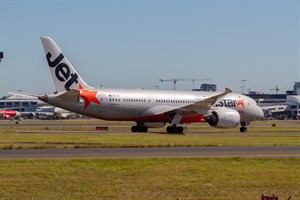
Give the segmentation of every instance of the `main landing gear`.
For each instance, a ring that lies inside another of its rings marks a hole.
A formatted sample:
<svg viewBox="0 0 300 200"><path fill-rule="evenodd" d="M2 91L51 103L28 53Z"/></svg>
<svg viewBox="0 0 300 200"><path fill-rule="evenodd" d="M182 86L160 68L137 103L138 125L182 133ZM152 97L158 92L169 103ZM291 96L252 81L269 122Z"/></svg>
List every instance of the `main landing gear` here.
<svg viewBox="0 0 300 200"><path fill-rule="evenodd" d="M245 122L241 122L240 132L243 133L247 132L247 126L246 128L247 124Z"/></svg>
<svg viewBox="0 0 300 200"><path fill-rule="evenodd" d="M179 124L182 118L182 115L181 115L177 113L176 114L170 115L169 118L173 120L171 120L172 124L172 125L167 127L166 129L167 133L169 133L182 134L183 132L183 127L181 126L177 126L177 124Z"/></svg>
<svg viewBox="0 0 300 200"><path fill-rule="evenodd" d="M132 126L131 131L134 132L142 132L146 133L148 131L148 127L146 126L140 126L136 125L138 126Z"/></svg>
<svg viewBox="0 0 300 200"><path fill-rule="evenodd" d="M136 126L132 126L131 131L134 132L140 132L141 134L141 132L145 133L148 132L148 127L143 125L143 123L137 123L137 125Z"/></svg>
<svg viewBox="0 0 300 200"><path fill-rule="evenodd" d="M174 124L172 125L167 127L166 129L167 133L173 133L182 134L183 132L183 127L181 126L176 126L176 124Z"/></svg>

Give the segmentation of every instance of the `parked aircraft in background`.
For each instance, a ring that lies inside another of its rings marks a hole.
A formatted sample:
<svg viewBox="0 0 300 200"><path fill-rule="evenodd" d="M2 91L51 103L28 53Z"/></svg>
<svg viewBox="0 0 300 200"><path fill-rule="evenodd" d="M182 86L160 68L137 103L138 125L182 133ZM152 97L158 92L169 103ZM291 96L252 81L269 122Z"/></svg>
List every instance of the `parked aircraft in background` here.
<svg viewBox="0 0 300 200"><path fill-rule="evenodd" d="M16 118L20 116L19 112L12 110L0 110L0 119L12 119Z"/></svg>
<svg viewBox="0 0 300 200"><path fill-rule="evenodd" d="M56 90L55 94L48 94L43 96L39 96L39 99L50 104L61 108L92 117L106 120L123 121L135 121L136 125L131 128L132 132L147 132L148 128L159 127L163 127L167 123L172 124L165 129L169 133L183 133L183 127L178 125L186 123L201 122L206 122L210 125L217 128L233 128L241 124L240 132L247 132L246 126L250 121L260 120L263 116L262 110L253 99L243 95L234 93L229 88L222 92L212 92L161 90L127 89L111 89L103 88L99 89L91 87L83 80L57 45L50 37L41 37L46 57L54 83Z"/></svg>
<svg viewBox="0 0 300 200"><path fill-rule="evenodd" d="M20 120L23 119L73 119L81 117L81 115L69 111L64 109L53 106L40 106L42 107L38 107L35 111L27 112L19 112L12 110L0 110L0 119L7 119L16 118ZM9 92L9 93L14 94L23 94L21 93L13 92ZM28 96L28 94L24 95L23 93L24 96Z"/></svg>
<svg viewBox="0 0 300 200"><path fill-rule="evenodd" d="M39 119L74 119L79 117L79 114L71 112L67 110L53 106L43 106L39 108L34 112L32 113Z"/></svg>

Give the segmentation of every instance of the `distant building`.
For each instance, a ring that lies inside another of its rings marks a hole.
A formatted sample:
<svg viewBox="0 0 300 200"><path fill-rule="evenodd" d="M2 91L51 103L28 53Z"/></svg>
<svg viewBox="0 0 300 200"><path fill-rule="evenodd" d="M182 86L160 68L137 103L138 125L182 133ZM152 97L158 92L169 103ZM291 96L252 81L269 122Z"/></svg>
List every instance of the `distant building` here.
<svg viewBox="0 0 300 200"><path fill-rule="evenodd" d="M0 109L8 110L8 109L17 111L22 112L32 112L36 110L39 107L47 105L47 104L39 100L35 97L26 97L19 95L8 95L10 96L6 96L0 99Z"/></svg>
<svg viewBox="0 0 300 200"><path fill-rule="evenodd" d="M81 115L73 113L69 111L51 106L50 106L44 102L39 100L38 99L37 97L33 97L17 95L10 95L4 97L0 99L0 110L14 110L20 112L23 119L29 118L44 119L62 119L77 118L81 117Z"/></svg>
<svg viewBox="0 0 300 200"><path fill-rule="evenodd" d="M201 84L200 89L194 89L194 91L209 91L216 92L217 91L217 87L216 84L211 84L203 83L205 84Z"/></svg>
<svg viewBox="0 0 300 200"><path fill-rule="evenodd" d="M294 94L296 95L300 95L300 82L295 82L294 87Z"/></svg>
<svg viewBox="0 0 300 200"><path fill-rule="evenodd" d="M287 96L286 94L271 94L253 93L248 93L250 94L245 94L255 100L259 105L269 106L278 104L282 104L286 102Z"/></svg>
<svg viewBox="0 0 300 200"><path fill-rule="evenodd" d="M275 94L264 94L250 93L252 94L247 94L247 95L255 100L259 106L261 106L264 111L266 116L282 119L283 118L299 118L300 116L300 95Z"/></svg>

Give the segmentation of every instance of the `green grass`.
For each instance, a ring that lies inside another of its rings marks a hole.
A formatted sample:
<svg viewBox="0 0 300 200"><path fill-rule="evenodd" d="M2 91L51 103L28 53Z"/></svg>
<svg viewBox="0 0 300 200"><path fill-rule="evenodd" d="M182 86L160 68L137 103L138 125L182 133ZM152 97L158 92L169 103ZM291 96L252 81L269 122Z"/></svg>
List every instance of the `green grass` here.
<svg viewBox="0 0 300 200"><path fill-rule="evenodd" d="M77 147L75 148L104 147L171 147L194 146L300 146L300 134L222 134L178 135L156 134L70 134L61 134L57 133L53 134L40 134L36 133L34 134L30 133L26 134L19 133L5 134L1 133L0 136L0 148L8 149L25 148L70 148Z"/></svg>
<svg viewBox="0 0 300 200"><path fill-rule="evenodd" d="M262 193L278 195L280 200L292 196L294 200L300 198L300 159L255 159L233 158L194 158L150 159L84 159L0 160L0 199L171 199L226 199L248 199L259 200ZM108 132L80 133L51 133L51 131L94 131L95 124L109 124L102 121L91 120L83 121L78 120L46 121L23 121L18 126L11 122L0 121L0 148L8 149L21 148L55 148L88 147L134 147L173 146L300 146L300 130L299 121L276 121L276 128L265 122L258 122L248 128L249 132L245 134L239 133L238 129L216 129L202 124L188 125L188 135L146 134L128 134L130 122L117 123L119 127L111 127ZM154 133L162 133L165 129L154 129ZM19 130L29 131L29 133L18 133ZM74 123L79 126L67 126Z"/></svg>
<svg viewBox="0 0 300 200"><path fill-rule="evenodd" d="M119 159L115 160L107 159L47 160L5 160L0 162L0 199L173 199L220 199L224 200L241 199L255 200L260 199L261 194L276 194L281 199L286 199L290 196L297 200L300 195L300 159L252 159L230 158L173 158L171 159Z"/></svg>
<svg viewBox="0 0 300 200"><path fill-rule="evenodd" d="M299 121L276 121L270 123L276 123L277 127L271 127L271 124L267 122L258 122L249 127L249 132L245 134L239 133L238 128L232 129L218 129L202 124L198 124L188 125L187 135L181 135L159 134L164 132L164 128L156 129L150 129L151 132L147 134L135 134L129 133L130 127L129 122L113 122L119 126L110 126L108 132L95 131L96 121L100 125L104 125L107 121L95 120L68 120L52 121L31 120L19 122L22 124L16 125L11 121L0 121L0 148L5 149L32 148L71 148L108 147L154 147L207 146L300 146L300 128ZM89 131L85 133L80 133L77 131ZM69 131L67 134L63 131ZM77 126L69 126L73 124ZM26 133L18 133L22 131ZM56 133L53 131L61 131Z"/></svg>
<svg viewBox="0 0 300 200"><path fill-rule="evenodd" d="M187 136L179 135L142 134L79 134L22 134L17 133L13 134L0 134L0 148L50 148L93 147L155 147L196 146L300 146L300 134L249 134L245 135L237 134L228 134L224 135L220 134L185 135Z"/></svg>

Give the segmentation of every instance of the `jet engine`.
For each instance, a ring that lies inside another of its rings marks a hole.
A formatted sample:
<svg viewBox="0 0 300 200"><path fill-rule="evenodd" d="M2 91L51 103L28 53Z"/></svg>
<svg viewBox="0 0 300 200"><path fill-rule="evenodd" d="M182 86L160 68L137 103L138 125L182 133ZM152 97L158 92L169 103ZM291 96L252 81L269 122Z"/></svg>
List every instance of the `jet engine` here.
<svg viewBox="0 0 300 200"><path fill-rule="evenodd" d="M210 125L217 128L235 128L240 122L240 115L237 111L232 109L225 108L223 109L219 109L215 110L210 114L212 115L207 116L205 119L209 124Z"/></svg>

